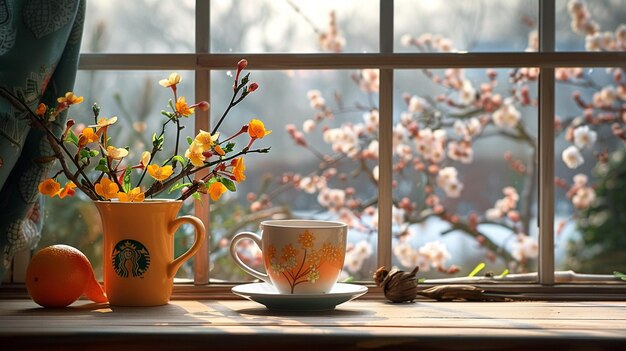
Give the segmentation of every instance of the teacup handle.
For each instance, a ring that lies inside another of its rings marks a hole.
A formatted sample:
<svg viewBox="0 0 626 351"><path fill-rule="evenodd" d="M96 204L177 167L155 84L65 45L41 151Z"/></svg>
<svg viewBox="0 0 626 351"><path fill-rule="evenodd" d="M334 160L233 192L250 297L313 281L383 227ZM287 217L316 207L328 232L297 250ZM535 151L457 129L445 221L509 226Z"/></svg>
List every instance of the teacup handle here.
<svg viewBox="0 0 626 351"><path fill-rule="evenodd" d="M182 224L187 223L193 225L195 233L195 240L191 247L184 253L168 264L167 271L168 278L173 278L176 273L182 264L192 256L200 249L202 244L205 239L205 227L201 220L193 216L182 216L177 218L168 225L168 233L173 236L176 231Z"/></svg>
<svg viewBox="0 0 626 351"><path fill-rule="evenodd" d="M264 273L258 271L252 268L247 265L241 260L237 254L237 245L241 240L248 239L253 240L260 249L262 247L261 242L261 237L255 233L249 232L240 232L234 236L230 244L230 254L233 259L238 266L247 273L259 279L264 281L269 284L271 284L271 282L268 275Z"/></svg>

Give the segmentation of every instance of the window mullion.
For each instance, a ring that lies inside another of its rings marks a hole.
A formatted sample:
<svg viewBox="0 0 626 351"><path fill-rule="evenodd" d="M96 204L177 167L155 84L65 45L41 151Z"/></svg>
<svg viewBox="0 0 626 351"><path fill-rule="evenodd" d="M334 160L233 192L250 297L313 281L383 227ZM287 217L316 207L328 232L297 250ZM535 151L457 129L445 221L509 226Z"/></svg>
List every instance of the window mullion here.
<svg viewBox="0 0 626 351"><path fill-rule="evenodd" d="M539 283L543 285L553 285L555 281L554 274L554 153L554 140L555 88L555 70L553 66L548 68L542 68L538 83L539 87L539 207L538 211L539 227L539 256L538 275ZM539 19L540 51L544 53L555 52L555 0L550 0L540 0Z"/></svg>
<svg viewBox="0 0 626 351"><path fill-rule="evenodd" d="M379 177L378 200L378 254L377 258L378 266L391 267L392 240L391 236L392 230L392 145L393 113L393 68L380 69L379 98ZM394 5L393 0L380 0L380 29L379 46L381 54L393 54L393 35Z"/></svg>
<svg viewBox="0 0 626 351"><path fill-rule="evenodd" d="M197 285L203 285L209 283L210 273L210 214L208 208L210 202L207 194L201 194L201 201L195 200L194 207L194 213L205 225L207 233L205 242L194 258L194 283ZM196 0L195 27L196 40L195 45L196 49L196 53L210 53L210 2L205 0ZM195 73L195 101L210 101L210 70L199 70L196 66ZM210 112L196 109L194 124L194 129L196 133L200 130L210 130ZM209 170L205 170L196 173L196 180L206 175Z"/></svg>

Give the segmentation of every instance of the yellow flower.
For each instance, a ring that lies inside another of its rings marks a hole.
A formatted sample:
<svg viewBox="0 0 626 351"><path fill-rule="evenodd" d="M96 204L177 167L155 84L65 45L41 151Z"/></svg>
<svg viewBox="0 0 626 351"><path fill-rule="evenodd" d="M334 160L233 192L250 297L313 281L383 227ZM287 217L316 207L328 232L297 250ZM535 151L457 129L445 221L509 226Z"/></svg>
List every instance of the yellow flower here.
<svg viewBox="0 0 626 351"><path fill-rule="evenodd" d="M227 190L226 186L224 185L220 182L213 182L215 183L211 183L208 190L211 198L213 201L217 201Z"/></svg>
<svg viewBox="0 0 626 351"><path fill-rule="evenodd" d="M108 157L119 160L127 156L129 151L124 148L117 148L113 146L108 146L106 150L106 153Z"/></svg>
<svg viewBox="0 0 626 351"><path fill-rule="evenodd" d="M97 194L103 196L106 200L116 198L119 191L119 186L108 178L103 178L99 183L95 184L95 190Z"/></svg>
<svg viewBox="0 0 626 351"><path fill-rule="evenodd" d="M252 119L249 123L248 127L248 131L249 135L253 138L262 138L272 132L271 130L267 131L264 126L263 122L257 119Z"/></svg>
<svg viewBox="0 0 626 351"><path fill-rule="evenodd" d="M151 153L148 151L144 151L141 156L141 158L140 162L143 167L146 167L149 163L151 159Z"/></svg>
<svg viewBox="0 0 626 351"><path fill-rule="evenodd" d="M117 116L114 116L110 118L103 117L99 118L96 125L91 125L88 127L97 127L97 129L104 128L102 127L107 127L115 123L116 123L117 119L118 119Z"/></svg>
<svg viewBox="0 0 626 351"><path fill-rule="evenodd" d="M40 103L37 108L35 112L36 115L42 117L43 117L47 109L46 105L42 103Z"/></svg>
<svg viewBox="0 0 626 351"><path fill-rule="evenodd" d="M216 132L215 135L211 135L210 133L206 131L200 130L200 131L196 136L194 140L195 143L200 146L203 150L207 150L211 149L219 137L219 132Z"/></svg>
<svg viewBox="0 0 626 351"><path fill-rule="evenodd" d="M48 178L41 182L38 186L38 190L41 194L46 195L52 197L57 195L60 191L60 184L53 179L52 178Z"/></svg>
<svg viewBox="0 0 626 351"><path fill-rule="evenodd" d="M173 174L173 169L171 165L167 165L162 167L156 164L152 164L152 165L147 166L147 170L150 175L151 176L155 179L159 181L163 181L169 177Z"/></svg>
<svg viewBox="0 0 626 351"><path fill-rule="evenodd" d="M119 199L120 202L143 202L145 198L145 195L138 186L126 193L122 192L118 192L117 195Z"/></svg>
<svg viewBox="0 0 626 351"><path fill-rule="evenodd" d="M195 108L189 108L189 107L186 102L185 96L181 96L175 104L176 111L181 115L186 117L194 113Z"/></svg>
<svg viewBox="0 0 626 351"><path fill-rule="evenodd" d="M77 96L72 92L67 92L64 97L59 97L57 100L58 103L64 103L68 105L78 104L81 103L84 99L83 97L79 97Z"/></svg>
<svg viewBox="0 0 626 351"><path fill-rule="evenodd" d="M75 192L74 188L76 188L76 184L71 181L70 180L58 194L60 198L63 198L67 196L72 196L76 193Z"/></svg>
<svg viewBox="0 0 626 351"><path fill-rule="evenodd" d="M99 138L92 128L86 127L79 136L78 143L78 147L83 147L88 144L94 142L98 141Z"/></svg>
<svg viewBox="0 0 626 351"><path fill-rule="evenodd" d="M235 178L238 183L246 179L244 172L246 168L244 163L244 159L243 157L239 157L239 158L234 159L232 163L233 167L233 171L232 171Z"/></svg>
<svg viewBox="0 0 626 351"><path fill-rule="evenodd" d="M170 74L170 75L167 79L163 79L159 81L160 85L167 88L168 87L175 86L181 82L183 78L177 73L175 72Z"/></svg>
<svg viewBox="0 0 626 351"><path fill-rule="evenodd" d="M205 156L203 155L203 151L201 147L193 141L190 146L186 151L185 153L185 157L189 159L194 166L199 167L203 166L204 164Z"/></svg>

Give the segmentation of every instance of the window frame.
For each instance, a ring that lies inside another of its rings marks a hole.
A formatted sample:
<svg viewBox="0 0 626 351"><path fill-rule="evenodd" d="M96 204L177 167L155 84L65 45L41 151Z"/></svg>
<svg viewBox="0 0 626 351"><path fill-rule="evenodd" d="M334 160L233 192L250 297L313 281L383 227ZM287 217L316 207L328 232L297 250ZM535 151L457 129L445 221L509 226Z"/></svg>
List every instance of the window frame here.
<svg viewBox="0 0 626 351"><path fill-rule="evenodd" d="M380 12L379 52L366 54L350 53L327 54L323 53L234 54L212 53L210 46L210 0L196 0L195 25L195 53L167 54L152 53L132 54L100 53L84 53L80 55L79 70L190 70L195 72L195 99L210 101L210 74L212 70L229 70L242 57L253 63L254 70L315 69L349 69L376 68L380 70L379 106L380 118L379 150L379 225L377 266L391 266L392 258L391 218L392 204L392 183L393 75L395 69L478 68L497 68L538 67L541 71L538 83L539 107L539 179L538 183L539 261L536 282L526 284L508 284L499 288L507 290L550 293L571 291L583 294L595 292L625 293L626 287L609 284L603 286L596 283L555 285L554 256L554 155L555 67L623 67L626 60L626 52L555 52L555 0L538 0L540 47L538 52L422 53L394 53L394 0L379 0ZM204 247L196 254L194 262L194 283L196 289L178 288L183 295L212 289L223 296L224 284L212 282L209 275L208 239ZM194 130L209 130L210 120L209 112L196 111ZM195 205L195 215L203 221L210 232L209 212ZM208 197L203 195L202 201L208 204Z"/></svg>

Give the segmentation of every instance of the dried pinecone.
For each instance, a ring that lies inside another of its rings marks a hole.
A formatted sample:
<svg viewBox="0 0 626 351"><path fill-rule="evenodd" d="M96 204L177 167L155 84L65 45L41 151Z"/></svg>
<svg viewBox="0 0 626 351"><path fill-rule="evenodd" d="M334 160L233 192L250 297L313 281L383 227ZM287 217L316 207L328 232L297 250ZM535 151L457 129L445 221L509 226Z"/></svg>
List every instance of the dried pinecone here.
<svg viewBox="0 0 626 351"><path fill-rule="evenodd" d="M420 267L415 267L412 272L407 272L396 269L395 268L388 272L384 267L380 267L375 273L373 277L378 287L382 287L386 298L395 303L410 302L414 300L418 292L416 275Z"/></svg>

